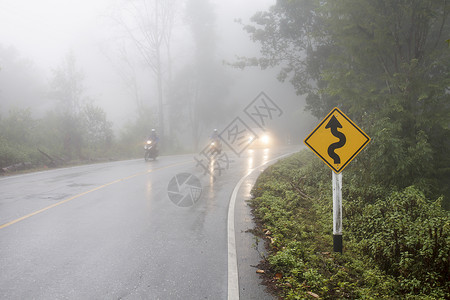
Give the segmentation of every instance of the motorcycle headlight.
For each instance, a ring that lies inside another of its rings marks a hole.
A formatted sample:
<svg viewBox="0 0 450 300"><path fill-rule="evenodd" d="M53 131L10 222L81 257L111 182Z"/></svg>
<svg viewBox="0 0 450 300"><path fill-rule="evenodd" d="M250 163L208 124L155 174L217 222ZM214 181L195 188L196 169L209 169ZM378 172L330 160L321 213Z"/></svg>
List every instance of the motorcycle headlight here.
<svg viewBox="0 0 450 300"><path fill-rule="evenodd" d="M147 141L147 145L149 145L153 142L150 140L149 140Z"/></svg>
<svg viewBox="0 0 450 300"><path fill-rule="evenodd" d="M261 140L263 144L268 144L270 141L270 137L267 135L263 135L261 138Z"/></svg>

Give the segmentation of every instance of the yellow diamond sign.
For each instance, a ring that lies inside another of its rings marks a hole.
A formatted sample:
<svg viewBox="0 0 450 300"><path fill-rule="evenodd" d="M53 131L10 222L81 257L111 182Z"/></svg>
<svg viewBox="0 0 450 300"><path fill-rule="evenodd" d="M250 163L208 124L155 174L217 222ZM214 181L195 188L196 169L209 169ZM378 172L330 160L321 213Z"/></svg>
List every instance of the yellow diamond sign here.
<svg viewBox="0 0 450 300"><path fill-rule="evenodd" d="M349 163L370 141L370 137L366 134L341 111L338 108L334 108L322 121L308 136L303 142L329 166L335 173L340 173Z"/></svg>

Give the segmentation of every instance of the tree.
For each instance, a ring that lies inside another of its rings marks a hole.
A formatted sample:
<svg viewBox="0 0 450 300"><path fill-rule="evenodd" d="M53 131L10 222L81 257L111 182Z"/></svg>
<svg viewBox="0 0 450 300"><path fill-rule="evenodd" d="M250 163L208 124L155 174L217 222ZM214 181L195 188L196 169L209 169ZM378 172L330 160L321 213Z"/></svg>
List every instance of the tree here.
<svg viewBox="0 0 450 300"><path fill-rule="evenodd" d="M70 52L64 59L59 67L53 71L53 78L51 82L51 86L50 97L58 102L58 107L57 105L59 125L58 129L62 134L64 154L69 158L80 157L83 144L83 126L81 116L82 108L87 99L84 95L84 88L83 84L84 76L82 72L77 69L75 56Z"/></svg>
<svg viewBox="0 0 450 300"><path fill-rule="evenodd" d="M41 79L44 77L40 75L38 70L35 66L32 61L21 57L19 52L14 47L4 47L0 44L0 112L7 114L10 109L27 107L35 110L43 106L45 98L45 82Z"/></svg>
<svg viewBox="0 0 450 300"><path fill-rule="evenodd" d="M51 82L51 86L50 97L58 101L59 109L66 114L73 116L78 115L81 111L83 105L87 100L83 93L84 93L84 87L83 85L84 75L81 71L77 69L76 63L76 59L73 53L69 53L63 60L60 66L53 70L53 78Z"/></svg>
<svg viewBox="0 0 450 300"><path fill-rule="evenodd" d="M201 136L204 135L203 129L206 127L212 130L213 126L217 126L232 108L225 100L228 93L228 89L231 81L226 72L222 64L217 60L216 55L217 38L215 31L215 25L216 19L212 5L209 0L188 0L186 7L186 21L189 26L194 42L194 49L193 56L189 63L175 76L171 86L170 103L172 107L170 116L172 123L178 125L177 129L182 131L186 124L190 125L194 149L198 150ZM184 120L179 118L184 116Z"/></svg>
<svg viewBox="0 0 450 300"><path fill-rule="evenodd" d="M322 117L335 106L339 106L373 138L363 157L366 162L364 168L372 174L374 179L388 185L404 187L415 183L430 192L445 193L450 197L446 182L450 181L450 160L447 153L450 146L450 133L448 125L450 118L450 52L445 41L450 34L449 14L450 2L445 0L380 1L360 0L327 1L311 0L281 0L268 11L256 14L252 20L255 24L245 27L254 41L262 44L261 57L241 59L236 65L243 67L250 65L258 65L264 68L277 65L283 66L279 76L281 80L290 80L299 94L307 94L308 109L317 117Z"/></svg>
<svg viewBox="0 0 450 300"><path fill-rule="evenodd" d="M119 76L124 84L126 89L130 96L130 97L134 98L136 109L138 113L145 108L145 104L143 100L142 92L138 74L138 65L134 56L130 53L130 49L126 43L122 43L124 44L117 46L117 50L114 54L107 53L111 51L103 51L106 58L110 61L111 65Z"/></svg>
<svg viewBox="0 0 450 300"><path fill-rule="evenodd" d="M112 123L107 120L106 114L103 109L93 104L91 99L85 95L84 80L84 75L82 71L77 68L75 56L71 53L66 57L58 68L54 70L54 76L51 82L51 89L50 94L52 98L58 101L56 113L47 115L48 123L52 120L57 123L58 133L62 141L64 154L70 158L79 158L87 154L90 155L103 154L111 145L113 137L112 127Z"/></svg>
<svg viewBox="0 0 450 300"><path fill-rule="evenodd" d="M170 53L170 43L175 14L177 6L177 0L135 0L126 2L121 10L121 14L114 19L125 29L127 35L135 45L144 60L146 65L156 77L157 95L158 102L159 128L161 135L165 135L164 116L164 91L163 86L165 73L171 74L170 65L171 60ZM164 55L164 46L166 50Z"/></svg>
<svg viewBox="0 0 450 300"><path fill-rule="evenodd" d="M36 131L37 122L32 118L30 109L23 109L13 108L6 117L0 120L0 167L6 167L13 164L18 163L30 162L29 156L35 150L35 146L37 142Z"/></svg>
<svg viewBox="0 0 450 300"><path fill-rule="evenodd" d="M99 152L96 154L103 154L108 151L112 144L113 140L113 136L112 123L107 120L105 111L99 107L92 104L87 104L83 109L83 115L82 115L84 126L84 141L88 147L92 152Z"/></svg>

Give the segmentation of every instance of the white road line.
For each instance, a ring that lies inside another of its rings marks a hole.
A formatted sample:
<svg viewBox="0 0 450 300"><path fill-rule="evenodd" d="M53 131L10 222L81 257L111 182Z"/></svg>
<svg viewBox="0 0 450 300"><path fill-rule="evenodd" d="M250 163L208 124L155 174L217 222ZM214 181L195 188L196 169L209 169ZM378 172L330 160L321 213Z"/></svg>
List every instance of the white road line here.
<svg viewBox="0 0 450 300"><path fill-rule="evenodd" d="M240 180L235 187L232 194L229 205L227 226L228 228L228 300L239 300L239 287L238 278L237 259L235 239L234 216L235 204L237 193L243 181L252 173L254 169L252 169L243 177Z"/></svg>
<svg viewBox="0 0 450 300"><path fill-rule="evenodd" d="M292 154L296 152L285 154L268 161L264 163L259 166L249 170L246 175L243 176L236 185L232 193L229 204L228 213L227 227L228 243L228 300L239 300L239 289L237 260L236 247L235 229L234 225L235 221L235 206L237 194L239 189L241 185L248 176L255 170L271 162Z"/></svg>

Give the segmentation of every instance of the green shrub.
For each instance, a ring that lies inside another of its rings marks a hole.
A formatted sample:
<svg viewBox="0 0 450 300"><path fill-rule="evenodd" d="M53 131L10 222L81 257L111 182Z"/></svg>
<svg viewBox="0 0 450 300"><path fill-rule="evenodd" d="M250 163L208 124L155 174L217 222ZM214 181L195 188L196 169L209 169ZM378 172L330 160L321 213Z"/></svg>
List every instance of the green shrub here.
<svg viewBox="0 0 450 300"><path fill-rule="evenodd" d="M9 145L6 141L6 140L0 138L0 168L6 167L12 164L22 162L24 159L24 155Z"/></svg>
<svg viewBox="0 0 450 300"><path fill-rule="evenodd" d="M442 209L439 200L430 202L417 187L409 187L398 192L375 182L365 185L366 179L359 175L358 165L346 173L343 189L344 255L332 253L332 198L330 170L310 152L302 151L267 168L257 180L252 192L251 204L263 230L261 234L267 237L270 252L267 260L270 266L269 275L277 278L276 283L285 299L309 299L313 293L324 299L441 299L450 298L448 279L449 275L449 242L450 220L448 212Z"/></svg>
<svg viewBox="0 0 450 300"><path fill-rule="evenodd" d="M350 222L351 233L358 244L362 253L367 253L377 265L387 273L397 278L404 293L422 294L426 295L435 294L442 296L444 291L448 291L450 244L450 223L449 213L441 208L440 199L434 202L427 200L421 192L414 187L410 187L400 192L393 192L388 198L379 200L374 204L370 204L364 207L361 215L354 215Z"/></svg>

